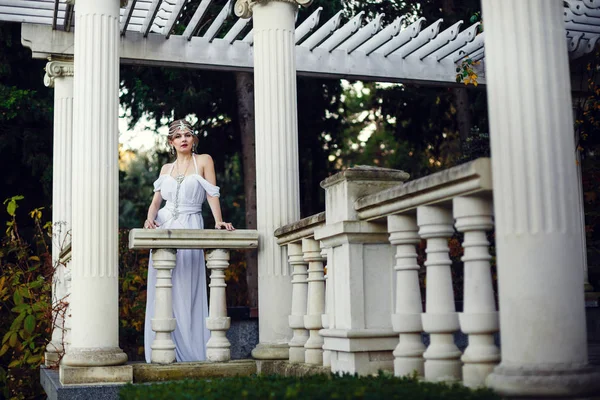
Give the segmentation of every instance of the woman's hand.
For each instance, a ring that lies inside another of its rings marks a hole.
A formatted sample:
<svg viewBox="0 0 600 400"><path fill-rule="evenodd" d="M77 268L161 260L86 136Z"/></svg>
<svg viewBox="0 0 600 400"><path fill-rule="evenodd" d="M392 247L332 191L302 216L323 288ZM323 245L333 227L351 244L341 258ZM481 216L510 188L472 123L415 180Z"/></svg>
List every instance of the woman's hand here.
<svg viewBox="0 0 600 400"><path fill-rule="evenodd" d="M144 223L144 228L149 229L155 229L159 227L159 224L154 220L146 219L146 221Z"/></svg>
<svg viewBox="0 0 600 400"><path fill-rule="evenodd" d="M231 231L235 230L235 229L231 223L223 222L217 222L215 225L215 229L219 229L224 228L229 231Z"/></svg>

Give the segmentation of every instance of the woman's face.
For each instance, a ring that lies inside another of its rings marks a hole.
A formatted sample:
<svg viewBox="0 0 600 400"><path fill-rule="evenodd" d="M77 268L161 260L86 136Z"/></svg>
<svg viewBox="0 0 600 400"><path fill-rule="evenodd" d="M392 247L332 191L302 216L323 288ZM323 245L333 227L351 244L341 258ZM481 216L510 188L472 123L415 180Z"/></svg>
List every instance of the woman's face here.
<svg viewBox="0 0 600 400"><path fill-rule="evenodd" d="M175 150L179 153L191 153L194 142L194 136L190 132L184 131L186 132L176 132L170 140L170 144L174 146Z"/></svg>

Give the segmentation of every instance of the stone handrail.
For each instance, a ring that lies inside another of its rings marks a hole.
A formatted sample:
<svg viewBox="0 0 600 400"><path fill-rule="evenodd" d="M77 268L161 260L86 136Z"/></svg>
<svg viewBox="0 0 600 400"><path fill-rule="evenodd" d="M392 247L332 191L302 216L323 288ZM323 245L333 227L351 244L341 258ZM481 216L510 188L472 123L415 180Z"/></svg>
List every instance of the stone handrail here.
<svg viewBox="0 0 600 400"><path fill-rule="evenodd" d="M482 195L492 196L492 180L491 163L489 158L480 158L473 161L412 181L359 198L355 202L354 206L358 214L359 219L368 221L380 219L389 215L405 213L415 209L420 206L450 202L457 196Z"/></svg>
<svg viewBox="0 0 600 400"><path fill-rule="evenodd" d="M155 318L152 319L152 329L157 333L152 346L152 354L151 358L153 363L169 364L175 362L175 346L170 336L176 325L172 310L172 294L171 271L176 265L176 249L207 249L206 266L211 271L210 285L209 315L207 319L207 327L212 333L207 345L207 360L215 362L230 361L230 343L225 334L230 326L230 319L227 315L225 288L225 270L229 264L229 249L243 250L257 247L259 236L257 230L239 230L233 231L194 229L181 229L175 230L161 229L157 230L141 229L132 229L129 235L129 248L134 249L153 249L153 265L157 272Z"/></svg>

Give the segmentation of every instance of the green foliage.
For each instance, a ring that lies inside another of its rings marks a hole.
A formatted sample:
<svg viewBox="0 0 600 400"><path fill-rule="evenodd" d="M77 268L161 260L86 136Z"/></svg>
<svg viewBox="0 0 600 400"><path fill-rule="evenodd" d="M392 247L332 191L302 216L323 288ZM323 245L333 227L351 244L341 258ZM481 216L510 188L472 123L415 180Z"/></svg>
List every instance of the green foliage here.
<svg viewBox="0 0 600 400"><path fill-rule="evenodd" d="M32 60L30 51L22 46L20 40L20 24L0 22L0 168L3 172L2 185L3 193L21 193L26 197L21 202L23 209L30 210L37 206L50 206L52 171L51 165L52 151L53 91L45 87L43 83L45 60ZM22 220L21 231L30 236L35 228L32 220ZM11 219L3 212L0 216L0 226Z"/></svg>
<svg viewBox="0 0 600 400"><path fill-rule="evenodd" d="M7 213L10 217L5 234L0 244L0 319L3 323L0 327L0 336L2 340L0 346L0 397L20 399L39 397L42 392L38 377L39 373L38 368L43 362L45 347L54 323L54 315L64 308L64 303L56 303L53 310L51 294L52 277L54 273L49 247L49 243L51 236L50 225L42 223L42 209L36 209L29 213L35 227L33 241L30 245L19 233L16 217L16 211L19 201L23 200L23 196L15 196L4 201Z"/></svg>
<svg viewBox="0 0 600 400"><path fill-rule="evenodd" d="M449 385L441 383L428 383L420 382L414 378L397 378L381 374L377 376L362 377L350 376L328 376L318 375L299 378L293 377L261 376L226 378L194 381L190 380L150 385L128 385L120 390L120 399L125 400L190 399L305 399L393 399L430 400L434 399L479 400L493 400L501 398L488 389L470 390L459 384Z"/></svg>

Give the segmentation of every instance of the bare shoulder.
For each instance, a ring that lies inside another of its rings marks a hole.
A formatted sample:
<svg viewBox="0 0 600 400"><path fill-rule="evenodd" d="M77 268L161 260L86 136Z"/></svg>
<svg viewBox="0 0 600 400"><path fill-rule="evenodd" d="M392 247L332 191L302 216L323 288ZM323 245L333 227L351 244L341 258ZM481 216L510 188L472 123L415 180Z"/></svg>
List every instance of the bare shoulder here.
<svg viewBox="0 0 600 400"><path fill-rule="evenodd" d="M160 175L164 175L169 173L169 170L172 165L172 163L168 163L164 165L163 165L160 172Z"/></svg>
<svg viewBox="0 0 600 400"><path fill-rule="evenodd" d="M198 154L200 155L195 155L196 159L200 165L205 166L214 164L212 157L208 154Z"/></svg>

